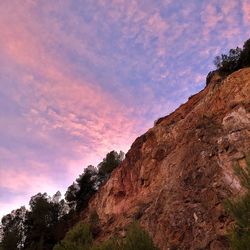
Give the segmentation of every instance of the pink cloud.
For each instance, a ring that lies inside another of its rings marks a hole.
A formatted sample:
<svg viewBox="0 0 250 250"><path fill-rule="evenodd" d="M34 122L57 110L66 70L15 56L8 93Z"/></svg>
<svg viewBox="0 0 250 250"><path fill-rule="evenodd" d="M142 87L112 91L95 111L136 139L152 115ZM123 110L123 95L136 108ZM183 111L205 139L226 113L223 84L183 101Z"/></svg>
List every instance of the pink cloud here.
<svg viewBox="0 0 250 250"><path fill-rule="evenodd" d="M242 5L243 19L246 26L249 27L250 23L250 2L247 0L243 0Z"/></svg>
<svg viewBox="0 0 250 250"><path fill-rule="evenodd" d="M205 3L201 15L203 23L204 24L202 28L204 37L203 38L207 40L211 39L213 32L217 32L220 31L220 35L221 39L226 39L233 44L230 40L236 36L240 36L241 28L239 24L239 20L237 15L238 3L237 1L227 1L223 0L219 2L215 0L210 1ZM222 28L221 25L225 25Z"/></svg>
<svg viewBox="0 0 250 250"><path fill-rule="evenodd" d="M0 200L0 208L1 206L0 214L0 218L1 218L5 215L9 214L12 210L19 208L24 205L28 205L23 203L23 198L25 197L21 196L16 197L14 200L12 200L7 203L5 202L1 202ZM27 198L29 198L28 196Z"/></svg>
<svg viewBox="0 0 250 250"><path fill-rule="evenodd" d="M78 141L66 142L65 148L69 144L74 145L73 152L79 155L75 160L65 156L59 161L68 167L63 170L75 178L86 162L94 164L110 150L115 149L127 150L129 145L135 138L138 133L137 123L136 119L132 119L126 112L126 106L118 101L96 83L83 78L76 78L65 61L61 61L59 57L49 52L48 47L55 42L32 15L34 2L21 3L15 0L14 4L4 6L10 10L0 17L0 23L1 35L0 39L1 47L8 59L21 67L22 71L12 72L18 75L20 82L18 83L21 87L15 90L12 97L20 106L24 106L23 100L25 100L28 110L23 114L30 125L28 129L30 133L41 138L46 138L46 142L55 146L56 142L51 142L50 133L55 130L61 129L72 138L77 137ZM42 190L52 193L56 191L56 180L51 180L48 165L38 162L30 161L26 163L31 167L30 172L19 165L11 166L8 170L4 165L0 170L1 183L0 187L5 188L15 193L26 192L30 195ZM79 48L79 41L74 41L74 37L70 38L63 36L64 42L69 42L71 47L75 46ZM84 48L80 52L92 58L92 54ZM89 147L84 145L86 139L91 144ZM35 171L35 167L39 168L40 174ZM55 32L59 31L55 22ZM10 18L8 13L15 13ZM93 61L98 57L93 56ZM97 63L101 63L99 57ZM37 75L42 76L41 80Z"/></svg>
<svg viewBox="0 0 250 250"><path fill-rule="evenodd" d="M215 3L213 1L211 4L211 2L207 4L206 4L203 11L202 12L201 16L204 23L204 31L206 36L211 30L215 29L215 28L219 21L220 21L223 19L223 15L222 17L221 14L216 11Z"/></svg>
<svg viewBox="0 0 250 250"><path fill-rule="evenodd" d="M56 187L55 189L53 182L47 177L49 176L42 175L38 175L28 171L24 172L23 169L20 171L12 169L0 169L1 182L1 186L2 188L6 188L11 191L14 192L22 192L26 189L28 193L29 192L35 193L44 190L48 190L49 192L53 191L52 192L56 191Z"/></svg>
<svg viewBox="0 0 250 250"><path fill-rule="evenodd" d="M37 166L37 163L33 162L34 163L30 163L30 166L35 166L39 167L40 174L33 173L31 168L27 172L23 168L19 169L12 169L0 168L0 187L4 189L8 190L10 196L8 202L4 200L0 201L0 219L4 215L10 212L14 209L16 209L23 205L28 206L28 202L31 196L39 192L46 192L50 195L52 195L58 191L58 186L49 176L41 172L41 166ZM11 197L14 194L15 198Z"/></svg>
<svg viewBox="0 0 250 250"><path fill-rule="evenodd" d="M106 130L105 125L109 123L111 133L120 133L125 130L130 135L136 122L121 114L121 109L125 108L122 104L118 102L109 94L102 89L96 84L84 79L76 79L67 69L69 66L64 62L60 62L59 59L48 53L41 41L45 40L40 36L36 36L30 31L39 28L38 22L23 16L22 8L17 14L24 18L23 22L9 22L7 15L1 18L0 27L2 31L1 42L7 53L14 61L32 71L36 74L38 73L43 76L46 80L42 82L37 82L33 76L24 77L24 88L22 93L17 94L17 99L21 99L20 95L25 95L27 88L33 88L33 96L26 97L31 99L31 107L30 118L38 123L43 123L43 128L52 129L57 127L61 127L73 134L79 134L87 130L93 138L105 138ZM91 122L84 125L79 122L75 122L68 118L68 114L73 112L77 116L86 115ZM39 115L46 110L51 120L49 121ZM55 107L63 114L56 114L48 108ZM35 34L43 34L43 30L36 30ZM50 45L50 36L47 42Z"/></svg>
<svg viewBox="0 0 250 250"><path fill-rule="evenodd" d="M16 82L5 88L12 100L19 105L21 114L16 118L9 118L1 122L11 136L18 138L25 133L27 137L21 143L28 137L34 138L31 145L38 139L37 152L42 146L52 149L51 158L59 151L61 159L56 159L54 164L40 158L35 161L29 160L24 161L32 168L31 174L27 170L16 172L24 167L19 163L5 165L10 167L6 172L2 169L0 173L3 180L8 179L4 184L0 183L2 187L10 187L14 193L27 187L32 193L46 188L47 184L54 190L56 180L50 180L50 171L47 166L63 166L63 170L72 180L81 172L83 167L89 164L97 164L108 151L118 148L126 151L135 138L153 124L152 116L158 116L172 111L183 96L185 97L193 91L197 91L197 85L201 86L205 76L199 71L205 59L221 52L221 46L231 47L243 37L239 35L240 30L237 1L216 0L206 1L200 5L193 2L178 11L170 11L177 1L167 0L157 6L156 1L148 1L143 4L136 0L116 0L112 1L104 0L97 1L90 6L93 13L86 15L86 23L84 14L77 12L81 5L72 11L72 1L60 1L60 4L52 1L14 0L0 2L0 48L4 69L8 78L13 77ZM249 2L244 0L242 6L245 25L249 25ZM28 144L26 149L20 149L20 158L35 159ZM6 161L11 158L16 162L21 161L8 152L3 152L0 147L0 153L5 155ZM11 186L11 178L18 183L16 187ZM104 84L112 89L116 88L117 93L112 93ZM42 171L41 175L34 174L38 168ZM97 69L93 74L86 72L90 69ZM31 183L38 183L38 186L31 187ZM99 79L107 74L107 80ZM116 50L108 43L113 43ZM140 83L135 86L138 78ZM112 38L113 28L115 34ZM78 64L77 60L84 62Z"/></svg>

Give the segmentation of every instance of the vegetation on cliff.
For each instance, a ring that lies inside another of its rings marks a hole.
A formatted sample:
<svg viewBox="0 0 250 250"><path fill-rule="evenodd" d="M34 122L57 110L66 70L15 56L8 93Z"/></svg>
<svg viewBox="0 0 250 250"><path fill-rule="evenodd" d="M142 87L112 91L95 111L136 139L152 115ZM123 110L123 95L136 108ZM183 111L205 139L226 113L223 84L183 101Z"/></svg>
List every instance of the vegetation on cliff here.
<svg viewBox="0 0 250 250"><path fill-rule="evenodd" d="M64 239L57 244L53 249L54 250L114 250L158 250L154 245L152 240L148 234L135 222L128 227L128 230L124 239L114 238L108 240L99 244L94 244L92 235L91 230L91 226L83 223L79 223L72 228L66 235Z"/></svg>
<svg viewBox="0 0 250 250"><path fill-rule="evenodd" d="M216 56L214 62L215 66L216 66L218 71L222 76L226 76L242 68L250 66L250 39L244 43L243 48L230 49L228 54L223 54L220 56Z"/></svg>
<svg viewBox="0 0 250 250"><path fill-rule="evenodd" d="M241 196L234 200L227 200L226 207L234 219L235 221L235 225L232 232L230 236L231 244L232 249L237 250L250 249L250 159L248 159L247 166L245 169L241 167L237 164L235 167L235 172L239 179L242 187L246 190L243 196Z"/></svg>

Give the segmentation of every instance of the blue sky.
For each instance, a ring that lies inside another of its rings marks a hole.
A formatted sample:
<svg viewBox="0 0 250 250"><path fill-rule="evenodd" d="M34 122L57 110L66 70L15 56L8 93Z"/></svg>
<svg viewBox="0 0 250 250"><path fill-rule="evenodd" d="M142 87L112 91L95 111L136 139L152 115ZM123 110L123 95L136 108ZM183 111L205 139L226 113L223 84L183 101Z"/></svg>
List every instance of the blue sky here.
<svg viewBox="0 0 250 250"><path fill-rule="evenodd" d="M241 45L249 38L250 18L250 2L246 0L187 0L152 0L148 1L126 0L54 0L9 0L0 2L0 133L0 216L23 204L27 204L30 196L40 192L54 193L58 190L64 191L88 164L96 164L101 161L105 154L113 149L127 151L134 139L153 125L154 120L169 113L186 101L189 96L199 91L204 87L207 73L214 68L213 57Z"/></svg>

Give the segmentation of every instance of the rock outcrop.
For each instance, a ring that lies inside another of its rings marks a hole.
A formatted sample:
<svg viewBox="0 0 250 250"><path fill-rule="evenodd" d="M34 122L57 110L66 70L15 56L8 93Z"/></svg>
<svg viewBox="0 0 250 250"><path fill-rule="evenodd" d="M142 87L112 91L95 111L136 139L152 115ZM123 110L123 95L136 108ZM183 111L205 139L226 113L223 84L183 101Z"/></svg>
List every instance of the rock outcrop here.
<svg viewBox="0 0 250 250"><path fill-rule="evenodd" d="M161 249L228 249L228 244L225 235L232 222L230 218L224 211L223 202L226 198L231 197L239 192L241 188L239 183L233 172L232 166L237 161L243 168L246 163L246 158L250 151L250 68L246 68L233 73L223 80L217 75L211 77L210 82L201 92L189 98L188 102L169 115L158 120L153 128L149 129L146 133L135 140L121 165L113 172L111 177L108 181L98 192L90 202L88 209L89 213L85 211L82 216L95 211L99 216L102 230L98 237L102 240L117 234L122 236L127 225L133 220L138 220L142 227L149 232L157 246Z"/></svg>

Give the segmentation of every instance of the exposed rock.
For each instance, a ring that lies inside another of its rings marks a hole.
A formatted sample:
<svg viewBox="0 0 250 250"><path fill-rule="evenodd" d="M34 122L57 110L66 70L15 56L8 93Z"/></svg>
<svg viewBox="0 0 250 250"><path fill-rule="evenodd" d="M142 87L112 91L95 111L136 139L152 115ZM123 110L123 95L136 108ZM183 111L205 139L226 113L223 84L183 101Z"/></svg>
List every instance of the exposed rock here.
<svg viewBox="0 0 250 250"><path fill-rule="evenodd" d="M237 131L242 130L246 128L250 129L250 114L248 113L247 113L246 109L241 106L240 107L235 110L234 110L224 117L222 123L225 128L226 129L231 133Z"/></svg>
<svg viewBox="0 0 250 250"><path fill-rule="evenodd" d="M199 93L191 97L187 103L181 106L173 113L158 120L153 128L140 137L134 142L121 165L113 172L111 177L90 202L89 207L90 211L96 210L100 219L102 231L98 240L102 240L117 233L124 236L124 228L135 219L148 231L157 245L163 250L170 249L228 249L228 243L225 236L232 222L223 209L223 200L239 192L240 186L239 182L233 173L232 166L236 160L243 166L247 155L250 151L250 68L245 68L234 73L223 80L218 79L217 75L212 75L207 87ZM88 216L88 211L84 211L82 217Z"/></svg>
<svg viewBox="0 0 250 250"><path fill-rule="evenodd" d="M217 70L213 71L210 71L207 76L206 79L206 87L209 83L210 85L210 82L215 82L216 80L218 84L222 79L222 78L218 72Z"/></svg>

